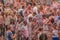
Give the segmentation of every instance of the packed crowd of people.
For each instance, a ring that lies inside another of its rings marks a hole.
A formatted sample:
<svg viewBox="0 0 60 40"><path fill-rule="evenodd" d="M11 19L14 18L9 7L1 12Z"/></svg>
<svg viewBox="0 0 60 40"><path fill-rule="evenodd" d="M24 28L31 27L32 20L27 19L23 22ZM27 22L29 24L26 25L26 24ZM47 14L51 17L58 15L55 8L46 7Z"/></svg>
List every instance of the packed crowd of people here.
<svg viewBox="0 0 60 40"><path fill-rule="evenodd" d="M60 40L60 3L59 3L55 0L52 1L51 4L48 4L40 2L40 0L37 2L36 1L38 0L25 1L27 0L17 0L13 2L11 1L4 3L0 2L0 40Z"/></svg>

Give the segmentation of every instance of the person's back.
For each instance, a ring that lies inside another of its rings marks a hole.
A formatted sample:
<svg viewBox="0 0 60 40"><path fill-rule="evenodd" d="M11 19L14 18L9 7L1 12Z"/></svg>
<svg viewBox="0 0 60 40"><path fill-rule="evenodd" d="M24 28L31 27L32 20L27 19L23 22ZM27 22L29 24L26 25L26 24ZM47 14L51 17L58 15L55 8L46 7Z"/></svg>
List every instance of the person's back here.
<svg viewBox="0 0 60 40"><path fill-rule="evenodd" d="M58 30L54 28L52 32L52 40L59 40Z"/></svg>
<svg viewBox="0 0 60 40"><path fill-rule="evenodd" d="M12 40L11 36L12 34L13 33L9 31L8 30L6 34L7 36L7 40Z"/></svg>
<svg viewBox="0 0 60 40"><path fill-rule="evenodd" d="M43 34L40 35L39 39L42 40L47 40L47 35L43 33Z"/></svg>

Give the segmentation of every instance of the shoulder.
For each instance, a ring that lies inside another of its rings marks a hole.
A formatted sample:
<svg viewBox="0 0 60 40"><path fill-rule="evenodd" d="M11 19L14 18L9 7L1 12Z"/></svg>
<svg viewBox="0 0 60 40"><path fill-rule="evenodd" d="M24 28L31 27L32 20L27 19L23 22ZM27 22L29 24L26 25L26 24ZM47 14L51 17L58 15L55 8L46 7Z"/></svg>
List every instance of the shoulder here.
<svg viewBox="0 0 60 40"><path fill-rule="evenodd" d="M7 31L6 34L12 34L12 32L11 31Z"/></svg>

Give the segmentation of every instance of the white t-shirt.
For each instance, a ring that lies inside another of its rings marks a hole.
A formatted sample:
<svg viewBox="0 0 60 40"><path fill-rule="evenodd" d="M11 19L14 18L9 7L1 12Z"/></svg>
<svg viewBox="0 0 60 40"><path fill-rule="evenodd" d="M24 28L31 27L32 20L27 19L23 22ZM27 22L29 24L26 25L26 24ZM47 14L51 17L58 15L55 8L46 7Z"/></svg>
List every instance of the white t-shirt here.
<svg viewBox="0 0 60 40"><path fill-rule="evenodd" d="M38 14L38 8L36 6L33 8L33 12L37 12L35 13Z"/></svg>
<svg viewBox="0 0 60 40"><path fill-rule="evenodd" d="M26 37L30 36L29 35L28 30L28 26L26 25L27 26L22 25L22 27L23 35Z"/></svg>
<svg viewBox="0 0 60 40"><path fill-rule="evenodd" d="M58 30L54 30L52 31L53 35L52 37L58 37Z"/></svg>
<svg viewBox="0 0 60 40"><path fill-rule="evenodd" d="M17 12L21 12L22 11L24 17L25 10L21 8L17 10L19 11Z"/></svg>

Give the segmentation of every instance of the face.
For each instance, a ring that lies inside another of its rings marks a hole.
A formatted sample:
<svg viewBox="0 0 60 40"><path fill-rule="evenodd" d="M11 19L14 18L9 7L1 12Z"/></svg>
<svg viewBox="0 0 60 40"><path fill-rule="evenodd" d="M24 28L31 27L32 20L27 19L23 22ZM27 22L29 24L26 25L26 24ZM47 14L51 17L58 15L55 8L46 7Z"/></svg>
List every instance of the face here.
<svg viewBox="0 0 60 40"><path fill-rule="evenodd" d="M32 21L32 18L30 16L29 21Z"/></svg>
<svg viewBox="0 0 60 40"><path fill-rule="evenodd" d="M24 15L25 17L29 15L28 14L26 11Z"/></svg>
<svg viewBox="0 0 60 40"><path fill-rule="evenodd" d="M27 22L26 21L22 22L26 25L27 25Z"/></svg>
<svg viewBox="0 0 60 40"><path fill-rule="evenodd" d="M9 30L14 31L14 27L11 25L10 24L11 29Z"/></svg>

